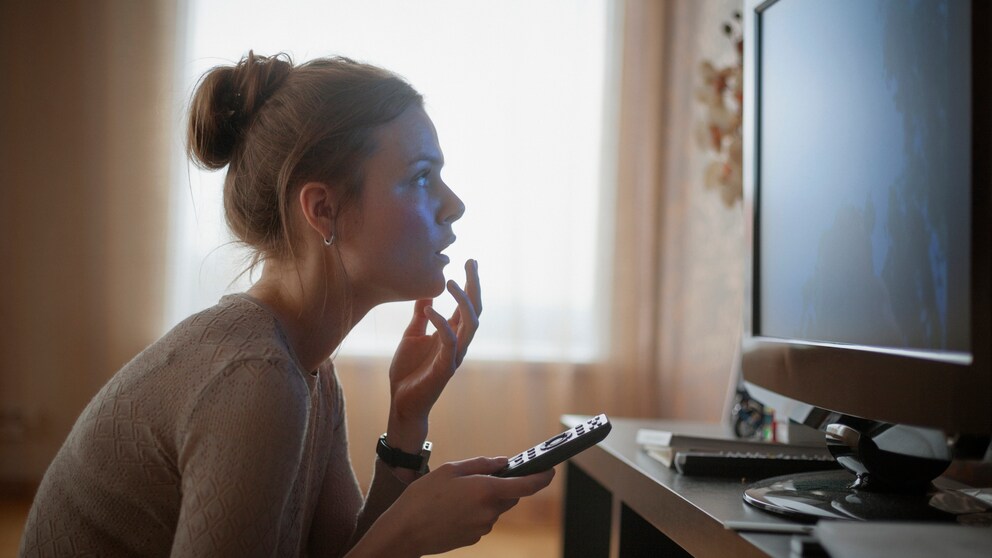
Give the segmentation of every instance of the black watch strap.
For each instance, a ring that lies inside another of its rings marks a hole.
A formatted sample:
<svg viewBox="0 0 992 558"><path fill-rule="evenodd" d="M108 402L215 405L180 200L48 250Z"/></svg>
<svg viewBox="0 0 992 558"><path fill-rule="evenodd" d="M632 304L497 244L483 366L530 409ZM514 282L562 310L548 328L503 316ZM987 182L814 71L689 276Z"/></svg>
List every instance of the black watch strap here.
<svg viewBox="0 0 992 558"><path fill-rule="evenodd" d="M431 441L425 441L420 454L413 454L407 453L389 446L386 441L386 433L379 438L376 449L377 455L388 465L392 467L399 467L414 470L420 473L426 473L428 470L428 463L432 447Z"/></svg>

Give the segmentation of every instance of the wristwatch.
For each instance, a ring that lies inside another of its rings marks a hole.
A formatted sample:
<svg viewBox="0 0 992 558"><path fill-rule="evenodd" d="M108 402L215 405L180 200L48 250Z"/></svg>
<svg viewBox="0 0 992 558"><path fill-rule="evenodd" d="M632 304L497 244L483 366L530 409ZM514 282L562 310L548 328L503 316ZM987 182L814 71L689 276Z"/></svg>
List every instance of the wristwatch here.
<svg viewBox="0 0 992 558"><path fill-rule="evenodd" d="M386 441L386 434L384 433L379 439L377 444L376 451L377 455L388 465L392 467L399 467L414 470L422 474L429 471L428 464L429 458L431 453L432 445L431 441L425 441L420 454L413 454L407 453L389 446Z"/></svg>

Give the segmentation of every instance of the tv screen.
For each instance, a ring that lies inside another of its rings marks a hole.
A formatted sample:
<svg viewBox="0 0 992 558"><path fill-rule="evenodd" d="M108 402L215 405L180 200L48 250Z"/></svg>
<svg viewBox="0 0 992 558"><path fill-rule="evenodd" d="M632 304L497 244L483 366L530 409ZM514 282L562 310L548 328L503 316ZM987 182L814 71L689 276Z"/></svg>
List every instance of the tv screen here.
<svg viewBox="0 0 992 558"><path fill-rule="evenodd" d="M810 515L810 502L827 517L901 517L929 517L930 484L965 448L987 446L992 427L992 243L990 223L992 196L992 37L992 3L975 0L746 0L744 18L744 202L749 276L745 291L741 366L746 389L759 401L823 431L830 451L845 470L837 474L763 481L745 491L747 502L780 513ZM835 515L837 508L849 508L853 492L864 506ZM884 494L912 495L912 506Z"/></svg>
<svg viewBox="0 0 992 558"><path fill-rule="evenodd" d="M967 2L916 2L876 0L779 1L762 12L757 74L761 92L758 122L759 211L756 334L815 343L853 344L865 347L969 354L970 350L971 127L970 40Z"/></svg>
<svg viewBox="0 0 992 558"><path fill-rule="evenodd" d="M992 43L986 30L992 11L989 3L947 0L747 0L744 18L744 188L748 281L745 291L742 370L747 384L801 404L865 419L940 429L950 435L992 433L992 339L990 321L990 198L992 138Z"/></svg>

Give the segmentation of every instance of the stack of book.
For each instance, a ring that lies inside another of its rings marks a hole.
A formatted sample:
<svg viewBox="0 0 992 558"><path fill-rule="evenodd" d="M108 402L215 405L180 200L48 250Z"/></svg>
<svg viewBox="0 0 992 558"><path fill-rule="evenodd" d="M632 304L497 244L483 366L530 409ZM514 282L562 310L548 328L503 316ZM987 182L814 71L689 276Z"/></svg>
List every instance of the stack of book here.
<svg viewBox="0 0 992 558"><path fill-rule="evenodd" d="M683 434L670 431L650 429L640 429L637 434L636 441L648 455L668 467L673 467L677 453L692 451L755 453L785 456L791 455L798 456L829 456L825 441L796 443L787 444L744 439Z"/></svg>

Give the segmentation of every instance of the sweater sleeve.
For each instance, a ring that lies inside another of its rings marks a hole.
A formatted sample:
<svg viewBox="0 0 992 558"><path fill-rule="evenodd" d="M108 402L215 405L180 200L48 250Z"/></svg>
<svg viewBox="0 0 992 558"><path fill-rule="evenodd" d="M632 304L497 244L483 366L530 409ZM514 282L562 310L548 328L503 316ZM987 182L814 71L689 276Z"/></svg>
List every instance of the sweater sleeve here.
<svg viewBox="0 0 992 558"><path fill-rule="evenodd" d="M377 457L375 461L375 466L373 477L365 503L359 515L355 533L352 540L352 546L361 539L383 512L387 510L403 492L408 485L398 479L393 473L390 467Z"/></svg>
<svg viewBox="0 0 992 558"><path fill-rule="evenodd" d="M310 542L310 554L314 556L342 556L359 541L378 518L403 492L407 485L396 477L388 466L376 457L373 477L367 497L362 499L349 455L344 395L335 379L330 391L335 411L334 444L325 474L315 516ZM367 442L373 444L374 440Z"/></svg>
<svg viewBox="0 0 992 558"><path fill-rule="evenodd" d="M177 527L172 550L172 556L272 556L280 541L279 520L290 494L301 460L308 417L307 388L301 377L285 363L262 360L234 362L206 386L196 401L181 432L178 456L182 495Z"/></svg>

